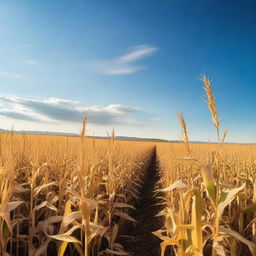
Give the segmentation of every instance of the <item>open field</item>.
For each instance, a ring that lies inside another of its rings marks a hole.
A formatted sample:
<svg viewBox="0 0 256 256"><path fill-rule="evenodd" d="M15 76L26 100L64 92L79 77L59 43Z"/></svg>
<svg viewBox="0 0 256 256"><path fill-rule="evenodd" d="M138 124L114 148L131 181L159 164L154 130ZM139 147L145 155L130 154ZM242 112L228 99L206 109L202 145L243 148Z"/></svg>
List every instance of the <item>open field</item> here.
<svg viewBox="0 0 256 256"><path fill-rule="evenodd" d="M52 255L76 255L85 256L116 255L150 256L217 255L256 255L256 179L255 175L256 155L256 146L250 145L225 144L226 130L222 135L220 131L220 122L210 81L204 75L202 78L209 108L217 136L218 144L190 144L186 123L181 113L177 113L180 122L182 143L174 143L130 141L116 141L114 130L107 139L86 138L86 126L87 118L84 118L80 137L7 133L0 133L0 255L27 255L31 256Z"/></svg>
<svg viewBox="0 0 256 256"><path fill-rule="evenodd" d="M65 251L71 256L75 251L81 255L98 255L99 251L113 252L122 251L122 247L116 241L120 221L125 220L135 221L128 214L128 209L133 208L134 201L138 199L141 179L152 155L153 145L149 143L133 143L119 142L111 138L107 141L88 139L84 137L78 138L73 138L57 136L48 136L1 134L1 148L0 155L2 168L0 174L1 185L0 190L0 224L1 228L0 239L0 254L5 256L7 252L12 255L46 255L50 253L57 254L56 249L61 256Z"/></svg>
<svg viewBox="0 0 256 256"><path fill-rule="evenodd" d="M217 144L190 144L187 127L182 114L178 113L181 129L181 143L129 141L116 140L114 131L105 139L86 138L87 118L84 118L80 137L7 133L0 133L0 255L27 255L31 256L52 255L76 255L85 256L116 255L151 256L216 255L256 255L256 145L224 144L228 132L221 133L220 122L210 81L203 75L202 80L213 124L216 129Z"/></svg>
<svg viewBox="0 0 256 256"><path fill-rule="evenodd" d="M213 144L189 144L190 158L185 146L181 143L161 143L116 141L114 135L107 140L89 139L85 137L73 137L42 135L26 135L6 133L0 135L1 144L0 157L1 161L0 184L0 246L0 255L129 255L160 255L162 249L162 255L204 255L212 255L212 242L215 238L217 255L255 255L256 246L255 235L256 188L255 175L256 146L246 145L222 145L218 156L219 145ZM218 173L219 180L214 179Z"/></svg>

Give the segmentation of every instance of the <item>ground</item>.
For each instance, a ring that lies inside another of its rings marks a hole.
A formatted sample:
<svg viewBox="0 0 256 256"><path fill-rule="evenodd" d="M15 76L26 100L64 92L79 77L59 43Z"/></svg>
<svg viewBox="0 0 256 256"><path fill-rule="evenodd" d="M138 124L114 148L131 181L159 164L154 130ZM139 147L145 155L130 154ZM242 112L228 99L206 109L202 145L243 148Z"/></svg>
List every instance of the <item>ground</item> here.
<svg viewBox="0 0 256 256"><path fill-rule="evenodd" d="M151 233L162 228L163 223L161 218L156 216L158 212L160 212L163 207L160 203L158 196L155 192L156 187L157 188L160 177L159 175L158 164L156 161L156 152L154 151L152 155L151 163L145 174L140 195L140 199L136 205L135 204L136 210L130 215L137 221L136 225L130 224L128 226L128 230L127 234L133 237L125 240L123 244L124 244L125 250L134 256L156 256L160 255L160 244L161 240Z"/></svg>

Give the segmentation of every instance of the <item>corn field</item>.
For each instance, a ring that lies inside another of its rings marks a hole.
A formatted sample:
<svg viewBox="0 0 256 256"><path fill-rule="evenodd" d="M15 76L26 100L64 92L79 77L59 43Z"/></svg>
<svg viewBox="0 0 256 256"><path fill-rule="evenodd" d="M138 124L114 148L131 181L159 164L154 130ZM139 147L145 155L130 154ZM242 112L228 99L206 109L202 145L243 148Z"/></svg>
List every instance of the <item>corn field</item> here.
<svg viewBox="0 0 256 256"><path fill-rule="evenodd" d="M114 132L106 139L86 138L86 118L84 121L80 137L7 133L0 133L0 256L15 255L19 256L72 255L86 256L115 255L153 256L220 255L256 255L256 145L233 145L224 143L228 132L222 131L210 80L202 76L208 106L216 132L217 144L197 144L189 142L189 130L181 113L177 114L181 125L182 143L165 143L116 141ZM140 239L136 246L141 255L135 254L132 247L139 235ZM152 243L155 250L151 249L145 254L143 250ZM145 189L150 182L153 190ZM148 221L152 224L149 228L144 229ZM144 218L140 218L135 213L139 211ZM149 204L157 207L153 211ZM149 233L145 238L143 232Z"/></svg>
<svg viewBox="0 0 256 256"><path fill-rule="evenodd" d="M123 221L135 221L129 214L129 210L133 208L134 201L138 199L140 180L151 156L153 145L146 143L135 143L117 142L112 136L108 141L89 139L83 136L79 138L73 138L57 136L48 136L5 134L1 134L0 204L0 255L112 255L126 255L121 244L117 242L119 227Z"/></svg>

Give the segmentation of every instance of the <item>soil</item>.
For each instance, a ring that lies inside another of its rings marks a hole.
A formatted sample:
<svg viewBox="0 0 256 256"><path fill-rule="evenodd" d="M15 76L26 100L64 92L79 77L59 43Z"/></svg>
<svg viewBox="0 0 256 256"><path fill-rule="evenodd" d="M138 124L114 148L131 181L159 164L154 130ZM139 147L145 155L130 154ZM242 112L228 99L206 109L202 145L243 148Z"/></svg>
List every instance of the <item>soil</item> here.
<svg viewBox="0 0 256 256"><path fill-rule="evenodd" d="M145 175L143 182L143 186L140 192L140 199L136 206L135 204L136 211L130 214L137 222L135 225L131 224L128 225L128 230L127 235L131 236L133 237L121 243L124 245L125 251L129 252L133 256L160 256L160 246L161 240L151 233L162 228L163 223L161 217L154 216L161 211L163 207L160 203L161 203L158 197L161 195L155 193L155 189L157 188L160 177L158 168L158 164L156 160L156 153L154 149L149 167Z"/></svg>

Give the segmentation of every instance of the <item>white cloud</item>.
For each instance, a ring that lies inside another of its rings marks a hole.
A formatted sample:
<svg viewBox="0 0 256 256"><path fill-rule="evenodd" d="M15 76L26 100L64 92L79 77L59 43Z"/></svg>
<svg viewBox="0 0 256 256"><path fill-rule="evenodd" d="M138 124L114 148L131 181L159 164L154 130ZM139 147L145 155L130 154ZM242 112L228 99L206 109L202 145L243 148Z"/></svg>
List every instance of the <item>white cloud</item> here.
<svg viewBox="0 0 256 256"><path fill-rule="evenodd" d="M140 125L144 124L134 118L134 114L140 110L139 108L128 105L118 104L112 104L105 106L98 106L100 105L82 107L78 105L80 103L75 101L55 98L42 99L33 99L11 96L0 96L0 115L13 119L40 122L50 122L55 123L64 122L80 122L85 115L88 115L88 122L93 124L102 125Z"/></svg>
<svg viewBox="0 0 256 256"><path fill-rule="evenodd" d="M128 53L114 59L99 61L97 61L91 64L92 67L100 73L105 74L112 75L129 74L134 73L140 70L145 68L145 66L136 64L133 62L137 62L155 53L158 49L159 48L148 45L140 45L134 47L130 49Z"/></svg>
<svg viewBox="0 0 256 256"><path fill-rule="evenodd" d="M146 57L151 55L158 50L158 48L147 45L142 45L134 47L133 47L130 52L130 53L124 55L119 58L121 61L129 63L130 62L134 62L142 59Z"/></svg>
<svg viewBox="0 0 256 256"><path fill-rule="evenodd" d="M25 78L25 76L23 75L18 74L9 72L1 72L0 70L0 77L15 78Z"/></svg>

